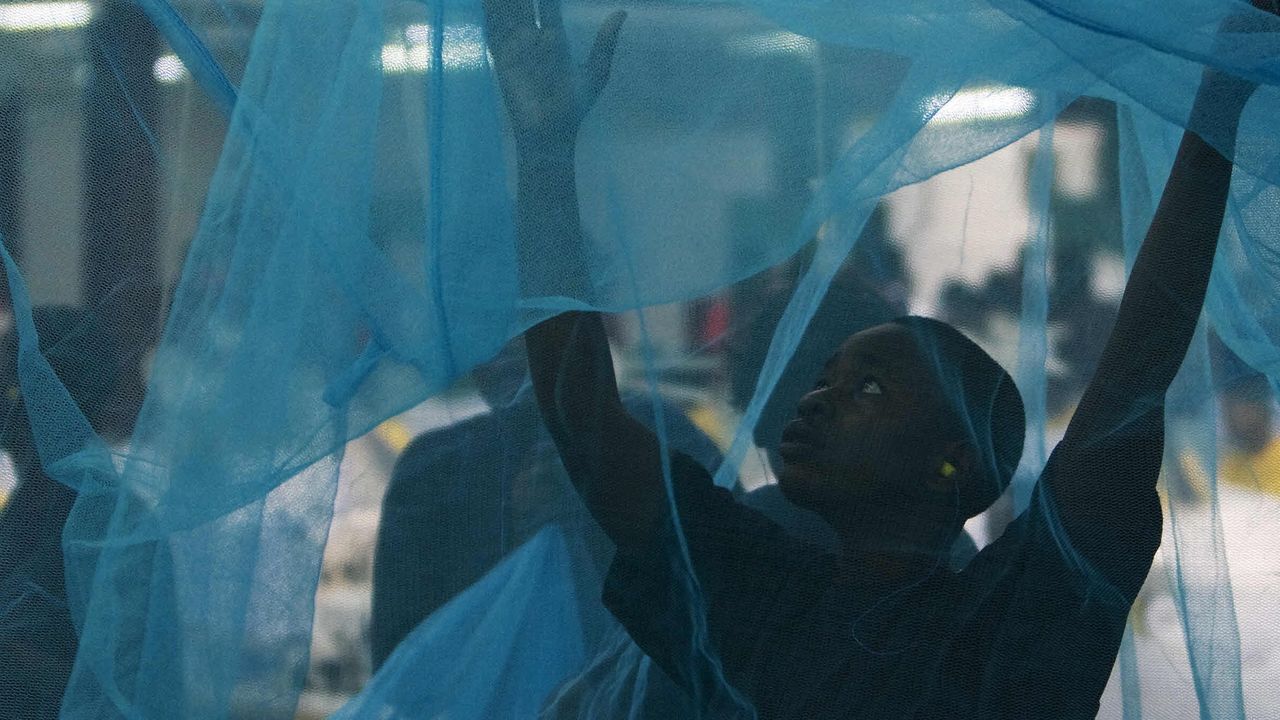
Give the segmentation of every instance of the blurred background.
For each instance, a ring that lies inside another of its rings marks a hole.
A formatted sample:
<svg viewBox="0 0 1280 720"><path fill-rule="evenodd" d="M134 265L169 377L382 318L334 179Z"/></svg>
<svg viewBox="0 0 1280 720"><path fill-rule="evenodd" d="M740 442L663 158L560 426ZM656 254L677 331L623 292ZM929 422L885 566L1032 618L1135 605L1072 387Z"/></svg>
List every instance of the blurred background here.
<svg viewBox="0 0 1280 720"><path fill-rule="evenodd" d="M136 5L124 1L0 2L0 230L26 276L35 302L96 308L144 376L227 130L224 120ZM1046 439L1051 446L1061 432L1106 337L1125 277L1120 230L1116 107L1108 101L1081 99L1061 112L1048 144L1036 132L987 157L901 189L883 200L814 322L883 319L908 312L934 315L959 326L1011 367L1017 355L1025 253L1046 227L1050 300ZM636 10L643 21L669 26L670 51L653 59L647 80L655 90L732 61L738 72L749 72L752 55L773 67L761 94L787 96L795 110L784 117L735 107L711 133L737 157L733 167L708 164L703 177L683 179L710 188L698 202L660 220L673 235L712 225L727 248L735 237L784 237L793 231L824 174L863 132L876 99L857 95L858 77L895 70L892 64L764 26L750 45L722 41L723 28L745 20L653 1ZM1235 594L1250 715L1280 714L1280 693L1268 682L1280 665L1280 635L1263 600L1280 573L1280 470L1271 387L1219 345L1210 341L1220 413L1216 462L1180 450L1173 432L1166 469L1166 502L1197 506L1218 483L1220 511L1205 529L1221 526ZM384 494L397 459L415 437L491 411L471 377L347 445L317 596L310 668L298 718L324 718L360 689L370 674L371 577ZM724 450L733 438L777 322L805 263L802 255L697 302L651 308L644 317L660 392ZM1179 606L1166 581L1175 563L1168 549L1158 560L1133 616L1145 698L1155 717L1197 717L1194 707L1160 706L1161 689L1190 684ZM381 50L386 94L412 99L422 95L430 35L419 6L394 5L405 17ZM235 1L177 6L201 17L202 38L235 82L247 56L261 4ZM1036 112L1036 96L1016 87L988 86L965 89L945 103L934 123L999 123ZM678 108L645 106L645 91L627 94L625 145L647 153L682 127ZM639 317L632 314L610 318L623 383L642 390L646 382ZM1054 168L1047 218L1033 212L1029 177L1038 153L1048 151ZM1011 503L1003 502L969 524L978 545L991 541L1009 520ZM773 482L768 455L763 446L742 464L739 483L746 491ZM379 217L387 247L411 253L413 217ZM416 192L415 163L386 147L384 162L407 178L385 192ZM140 385L118 388L121 425L126 427L143 394ZM15 484L11 466L0 472L0 506ZM1120 716L1115 693L1108 693L1103 716ZM475 71L463 57L449 71ZM478 27L472 52L483 53ZM383 123L411 122L389 114ZM767 427L756 440L767 447Z"/></svg>

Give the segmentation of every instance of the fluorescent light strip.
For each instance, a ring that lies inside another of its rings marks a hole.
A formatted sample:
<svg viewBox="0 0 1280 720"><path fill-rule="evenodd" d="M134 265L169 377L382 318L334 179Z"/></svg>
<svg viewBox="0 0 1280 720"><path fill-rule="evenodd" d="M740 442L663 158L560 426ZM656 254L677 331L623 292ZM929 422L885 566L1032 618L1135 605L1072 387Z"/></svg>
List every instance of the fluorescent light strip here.
<svg viewBox="0 0 1280 720"><path fill-rule="evenodd" d="M28 32L77 29L86 26L93 16L93 6L88 2L76 0L65 2L39 2L0 4L0 31L9 32Z"/></svg>
<svg viewBox="0 0 1280 720"><path fill-rule="evenodd" d="M930 124L953 124L991 121L1010 120L1026 116L1032 111L1036 103L1036 96L1027 89L1012 87L988 87L961 91L946 101L930 120ZM946 98L937 98L932 102L928 103L928 107L933 107Z"/></svg>
<svg viewBox="0 0 1280 720"><path fill-rule="evenodd" d="M787 31L774 31L749 35L733 39L726 43L726 47L732 52L743 55L758 57L789 54L802 55L812 55L818 47L816 41L811 38Z"/></svg>
<svg viewBox="0 0 1280 720"><path fill-rule="evenodd" d="M432 41L433 37L432 28L425 24L411 24L404 29L404 41L385 44L381 52L381 60L384 73L391 75L424 73L429 69L433 55ZM463 70L484 68L486 61L486 48L481 27L476 25L460 25L445 27L442 60L446 70Z"/></svg>
<svg viewBox="0 0 1280 720"><path fill-rule="evenodd" d="M407 25L404 33L405 41L388 43L382 46L380 56L382 70L386 75L420 74L428 70L432 61L431 28L424 24ZM446 28L443 58L445 68L449 70L463 70L484 68L487 57L480 26L465 25ZM152 70L155 81L165 85L177 84L189 80L191 76L179 57L173 54L167 54L160 57L154 62Z"/></svg>

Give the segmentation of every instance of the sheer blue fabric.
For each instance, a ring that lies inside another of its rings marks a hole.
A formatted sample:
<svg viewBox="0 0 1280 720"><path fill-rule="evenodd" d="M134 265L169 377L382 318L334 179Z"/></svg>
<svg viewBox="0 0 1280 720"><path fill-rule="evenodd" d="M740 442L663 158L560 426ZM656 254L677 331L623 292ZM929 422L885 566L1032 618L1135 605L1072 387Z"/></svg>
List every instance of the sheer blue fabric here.
<svg viewBox="0 0 1280 720"><path fill-rule="evenodd" d="M577 630L580 622L569 551L559 529L551 525L519 548L490 573L420 624L403 642L363 691L332 718L394 716L489 718L495 716L535 717L551 690L583 665L586 641Z"/></svg>
<svg viewBox="0 0 1280 720"><path fill-rule="evenodd" d="M586 247L558 237L517 237L515 147L490 58L482 2L138 2L188 89L166 100L199 126L201 137L137 110L101 121L144 132L161 177L186 177L202 207L184 242L138 412L125 441L106 437L40 339L34 310L46 303L26 255L3 251L16 340L15 376L43 473L78 494L62 533L66 606L79 640L59 711L64 719L294 717L309 686L318 589L349 447L443 397L449 424L472 375L528 328L567 309L614 313L620 368L650 403L665 447L664 407L679 406L725 449L714 483L737 490L768 479L771 416L792 372L814 372L846 333L811 330L845 312L852 331L910 310L941 316L979 339L1014 376L1026 405L1026 445L1003 512L1005 523L1039 500L1034 488L1095 357L1074 333L1104 339L1118 288L1097 290L1108 258L1128 268L1150 225L1184 129L1226 152L1236 168L1202 324L1166 402L1163 544L1134 612L1100 716L1242 718L1280 713L1271 667L1280 639L1267 633L1275 592L1264 562L1280 513L1264 477L1243 488L1225 484L1222 355L1268 382L1253 398L1266 408L1280 375L1280 18L1238 0L972 0L564 2L562 13L576 68L610 11L627 10L610 78L578 134L576 176ZM573 530L549 523L419 625L333 718L402 718L599 717L657 717L668 708L699 711L613 622L601 633L579 619L587 609L600 614L601 568L571 552ZM1191 108L1206 68L1256 83L1234 138L1225 114ZM755 705L718 666L715 643L695 634L727 699L717 710L755 718ZM846 280L867 287L886 316L831 305ZM141 109L147 81L120 75L106 86L126 108ZM0 600L0 637L23 622L20 591ZM944 184L975 167L1002 168L1012 179L983 191L984 174ZM1075 160L1088 154L1091 189L1071 189ZM568 496L505 496L494 502L567 504ZM97 48L110 61L130 53L129 38ZM464 462L436 482L469 484ZM115 304L95 316L128 320L133 309ZM206 144L217 165L199 165L190 148ZM1074 557L1072 538L1053 528L1064 557ZM117 184L134 182L128 166L114 169ZM483 522L461 506L452 522ZM917 235L953 227L927 246Z"/></svg>

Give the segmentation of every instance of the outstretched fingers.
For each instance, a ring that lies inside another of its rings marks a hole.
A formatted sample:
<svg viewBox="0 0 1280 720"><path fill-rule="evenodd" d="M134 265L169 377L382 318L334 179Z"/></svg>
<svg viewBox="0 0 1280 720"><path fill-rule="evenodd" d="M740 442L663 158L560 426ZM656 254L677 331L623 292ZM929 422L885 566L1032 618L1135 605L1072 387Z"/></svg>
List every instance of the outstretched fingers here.
<svg viewBox="0 0 1280 720"><path fill-rule="evenodd" d="M485 30L488 44L495 49L503 47L516 31L523 27L532 27L534 23L534 12L532 0L483 0L483 10L485 18Z"/></svg>
<svg viewBox="0 0 1280 720"><path fill-rule="evenodd" d="M592 104L608 82L611 71L613 59L622 27L627 15L626 11L620 10L611 14L602 25L596 35L585 66L585 95L588 106Z"/></svg>

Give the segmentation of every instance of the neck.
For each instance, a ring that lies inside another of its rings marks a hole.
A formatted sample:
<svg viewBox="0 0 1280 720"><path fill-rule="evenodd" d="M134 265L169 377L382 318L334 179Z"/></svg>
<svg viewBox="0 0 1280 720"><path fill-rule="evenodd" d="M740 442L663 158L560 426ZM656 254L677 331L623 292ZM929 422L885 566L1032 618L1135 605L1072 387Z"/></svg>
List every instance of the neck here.
<svg viewBox="0 0 1280 720"><path fill-rule="evenodd" d="M869 571L874 575L891 581L901 577L919 577L933 570L947 568L957 531L952 518L942 519L939 513L914 511L910 512L871 503L863 503L843 518L836 528L841 540L843 561L863 575Z"/></svg>

